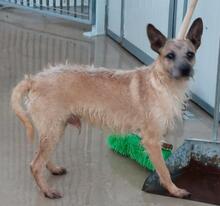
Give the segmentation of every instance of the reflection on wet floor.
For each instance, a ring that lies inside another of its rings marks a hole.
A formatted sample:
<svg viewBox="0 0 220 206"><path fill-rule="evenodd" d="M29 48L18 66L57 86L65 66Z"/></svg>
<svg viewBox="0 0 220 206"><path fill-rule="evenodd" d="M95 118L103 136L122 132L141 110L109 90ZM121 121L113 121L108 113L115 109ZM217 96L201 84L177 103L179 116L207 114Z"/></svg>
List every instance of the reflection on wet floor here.
<svg viewBox="0 0 220 206"><path fill-rule="evenodd" d="M82 127L82 133L78 136L77 130L70 127L67 128L65 135L54 155L56 162L68 168L68 175L61 177L53 177L48 173L46 173L49 183L65 194L64 198L59 200L49 200L44 198L38 191L29 171L29 164L33 157L37 144L37 137L34 145L27 144L24 128L12 112L10 108L10 94L12 89L18 81L22 79L25 74L32 74L36 73L44 68L49 64L65 63L66 62L77 64L86 64L98 66L104 66L108 68L124 68L131 69L142 64L110 39L104 36L102 36L91 39L83 38L82 32L87 29L79 25L53 18L48 18L20 10L11 9L8 11L1 11L0 16L0 113L1 120L0 123L0 164L1 168L0 173L0 205L11 206L33 206L42 205L83 206L88 205L93 206L127 205L125 206L144 205L170 205L202 205L202 203L192 202L142 193L141 188L148 172L139 166L134 162L110 152L105 145L105 137L109 132L103 131L84 123ZM187 120L184 125L183 134L175 133L168 135L168 140L176 146L180 145L184 137L190 136L203 138L210 137L210 131L211 122L210 118L194 105L190 105L190 111L200 119ZM183 138L176 138L177 134Z"/></svg>

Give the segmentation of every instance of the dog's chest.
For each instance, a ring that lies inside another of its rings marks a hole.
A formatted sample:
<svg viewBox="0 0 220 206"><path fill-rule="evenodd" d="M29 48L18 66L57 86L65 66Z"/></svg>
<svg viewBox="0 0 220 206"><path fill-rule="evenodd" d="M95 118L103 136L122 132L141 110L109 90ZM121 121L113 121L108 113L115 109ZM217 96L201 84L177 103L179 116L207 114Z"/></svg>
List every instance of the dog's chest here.
<svg viewBox="0 0 220 206"><path fill-rule="evenodd" d="M156 106L154 106L159 123L160 121L161 126L167 128L171 128L174 126L176 117L177 118L180 119L182 118L182 109L184 102L185 97L185 93L182 91L178 91L180 92L173 93L168 90L165 90L158 95L158 100L157 104L153 104Z"/></svg>

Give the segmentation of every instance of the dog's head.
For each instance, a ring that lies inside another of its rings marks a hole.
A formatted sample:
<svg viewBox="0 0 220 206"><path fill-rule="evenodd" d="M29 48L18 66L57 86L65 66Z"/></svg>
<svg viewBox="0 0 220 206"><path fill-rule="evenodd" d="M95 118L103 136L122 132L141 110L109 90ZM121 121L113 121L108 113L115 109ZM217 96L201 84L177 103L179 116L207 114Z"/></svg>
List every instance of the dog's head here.
<svg viewBox="0 0 220 206"><path fill-rule="evenodd" d="M200 45L201 41L201 37L203 32L203 23L201 18L197 18L192 24L186 36L186 40L168 39L158 30L150 23L147 27L147 34L150 41L151 47L153 50L159 54L159 59L163 69L169 74L171 78L179 79L182 78L187 78L192 77L194 72L193 67L195 60L195 54Z"/></svg>

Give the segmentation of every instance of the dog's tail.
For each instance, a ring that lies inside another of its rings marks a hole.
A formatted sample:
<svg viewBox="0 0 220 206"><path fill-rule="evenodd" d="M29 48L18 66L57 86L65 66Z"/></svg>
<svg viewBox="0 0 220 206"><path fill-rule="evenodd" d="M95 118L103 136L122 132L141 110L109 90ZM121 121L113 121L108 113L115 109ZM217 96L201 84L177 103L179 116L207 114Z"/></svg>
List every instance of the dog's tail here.
<svg viewBox="0 0 220 206"><path fill-rule="evenodd" d="M34 136L34 131L33 126L27 113L21 105L21 101L23 97L24 96L30 91L32 82L30 78L26 77L25 78L25 79L20 82L13 90L11 97L11 104L12 108L17 116L21 121L24 125L26 129L26 134L30 141L33 142Z"/></svg>

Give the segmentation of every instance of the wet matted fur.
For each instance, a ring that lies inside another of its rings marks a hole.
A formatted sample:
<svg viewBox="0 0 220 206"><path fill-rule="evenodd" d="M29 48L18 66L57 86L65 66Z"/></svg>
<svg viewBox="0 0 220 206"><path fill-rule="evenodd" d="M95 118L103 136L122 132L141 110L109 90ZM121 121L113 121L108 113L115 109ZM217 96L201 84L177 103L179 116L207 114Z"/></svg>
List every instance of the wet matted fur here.
<svg viewBox="0 0 220 206"><path fill-rule="evenodd" d="M195 62L194 54L200 44L203 24L201 19L196 19L192 25L185 40L169 40L152 25L148 25L147 32L151 44L151 48L159 54L157 59L150 65L127 71L117 70L108 70L104 68L95 69L91 66L73 65L58 65L45 70L33 76L28 76L14 88L11 99L12 107L16 114L24 124L27 131L27 135L32 139L34 134L32 124L29 117L31 117L34 125L38 132L40 139L39 149L34 159L31 164L31 170L36 181L39 187L46 197L53 198L58 198L62 195L57 191L49 187L42 175L42 171L46 166L53 174L60 175L66 172L64 168L56 166L50 161L50 157L57 143L63 134L67 123L71 123L80 129L82 118L97 125L107 127L118 132L132 132L140 130L143 144L149 152L152 161L163 185L173 195L179 197L183 197L190 194L183 189L178 188L172 183L169 172L165 164L161 155L160 144L160 137L169 129L173 127L176 118L181 119L181 110L186 97L186 92L188 80L193 74L193 66ZM23 96L27 97L26 105L27 109L25 112L21 105L21 101Z"/></svg>

